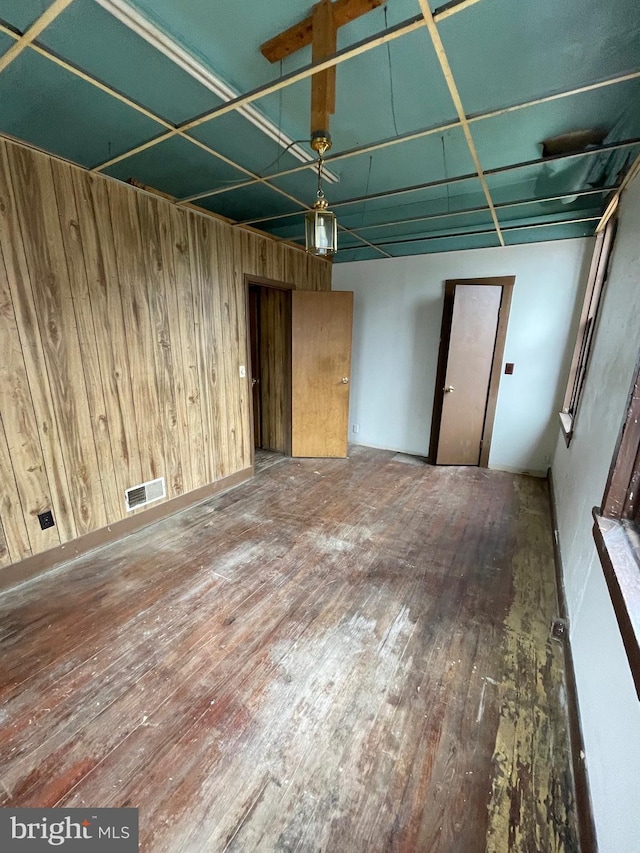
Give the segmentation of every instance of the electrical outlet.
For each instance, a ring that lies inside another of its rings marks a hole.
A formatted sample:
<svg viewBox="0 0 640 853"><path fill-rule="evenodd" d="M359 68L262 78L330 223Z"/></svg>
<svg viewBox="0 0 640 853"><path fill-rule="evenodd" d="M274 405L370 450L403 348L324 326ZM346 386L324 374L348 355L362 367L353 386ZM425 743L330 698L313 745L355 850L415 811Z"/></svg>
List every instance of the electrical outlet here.
<svg viewBox="0 0 640 853"><path fill-rule="evenodd" d="M48 510L38 514L38 519L42 530L45 530L54 526L55 526L55 523L52 511Z"/></svg>
<svg viewBox="0 0 640 853"><path fill-rule="evenodd" d="M246 369L245 365L240 365L239 368L239 372L240 378L246 378Z"/></svg>
<svg viewBox="0 0 640 853"><path fill-rule="evenodd" d="M354 433L358 433L359 431L359 424L355 424L355 422L352 426L352 432Z"/></svg>

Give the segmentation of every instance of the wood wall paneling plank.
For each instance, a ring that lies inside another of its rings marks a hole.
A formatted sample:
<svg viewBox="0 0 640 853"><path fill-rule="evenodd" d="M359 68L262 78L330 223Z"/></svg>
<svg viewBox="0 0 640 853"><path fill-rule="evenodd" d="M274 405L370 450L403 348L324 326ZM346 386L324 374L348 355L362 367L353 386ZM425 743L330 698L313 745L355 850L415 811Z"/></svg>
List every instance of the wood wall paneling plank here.
<svg viewBox="0 0 640 853"><path fill-rule="evenodd" d="M67 475L69 497L78 535L105 525L107 521L83 368L76 317L73 303L53 181L52 160L22 147L12 146L7 150L14 187L17 214L21 224L24 248L31 272L36 311L59 435L60 449Z"/></svg>
<svg viewBox="0 0 640 853"><path fill-rule="evenodd" d="M203 245L203 265L206 272L207 289L203 295L204 321L210 336L210 350L213 355L209 380L212 384L214 403L214 438L216 450L216 479L227 475L231 467L228 413L229 380L223 333L222 312L223 308L222 287L219 265L219 228L224 227L220 223L210 222L206 249Z"/></svg>
<svg viewBox="0 0 640 853"><path fill-rule="evenodd" d="M238 433L236 440L236 466L241 470L251 465L253 453L251 425L251 388L249 383L250 365L250 352L248 344L247 313L246 303L247 291L243 275L236 264L234 242L228 239L230 251L226 256L233 279L233 292L230 304L230 317L233 333L233 345L237 355L238 362L236 374L237 390L235 415ZM245 378L239 379L239 365L245 366Z"/></svg>
<svg viewBox="0 0 640 853"><path fill-rule="evenodd" d="M59 541L66 542L77 536L75 521L71 509L67 477L60 451L60 440L46 368L46 362L35 309L31 278L33 272L28 264L24 249L20 226L16 213L16 207L8 153L16 147L0 139L0 235L7 277L15 314L44 461L51 504L55 517ZM42 543L43 548L55 544L52 539ZM13 176L18 183L19 176Z"/></svg>
<svg viewBox="0 0 640 853"><path fill-rule="evenodd" d="M0 568L7 566L11 564L11 557L6 539L4 534L4 530L2 522L0 517Z"/></svg>
<svg viewBox="0 0 640 853"><path fill-rule="evenodd" d="M161 230L161 210L167 206L150 195L137 193L138 212L144 251L145 277L151 324L151 340L155 363L156 386L160 418L158 426L162 434L164 449L164 473L169 498L179 495L184 492L180 439L179 434L181 427L178 415L178 406L176 388L176 372L178 363L176 359L170 332L165 262L166 252L161 248L168 232ZM169 219L165 212L165 225L170 229Z"/></svg>
<svg viewBox="0 0 640 853"><path fill-rule="evenodd" d="M206 478L210 482L218 478L219 465L217 460L218 450L216 435L214 406L216 405L214 384L211 377L215 377L215 355L212 350L212 336L209 322L207 292L212 286L205 257L210 241L211 234L210 223L202 217L190 213L189 221L190 251L196 344L198 353L198 372L202 413L202 422Z"/></svg>
<svg viewBox="0 0 640 853"><path fill-rule="evenodd" d="M39 513L51 508L51 498L31 395L2 251L0 251L0 340L2 344L2 358L0 362L0 411L7 443L7 458L2 465L2 480L0 484L0 516L9 536L15 532L14 551L26 557L33 551L38 552L59 544L60 538L57 527L41 531L37 517ZM14 512L18 517L14 520L8 516ZM26 524L29 532L21 529Z"/></svg>
<svg viewBox="0 0 640 853"><path fill-rule="evenodd" d="M158 213L160 220L162 259L164 269L167 306L167 317L172 347L172 356L174 367L174 388L178 433L178 439L184 492L190 491L207 481L194 477L193 468L199 469L199 458L202 453L202 435L197 378L197 357L194 345L193 300L186 212L172 206L158 205Z"/></svg>
<svg viewBox="0 0 640 853"><path fill-rule="evenodd" d="M0 415L0 517L11 563L17 562L28 557L33 553L30 543L9 449L2 417ZM36 519L32 519L34 532L39 526ZM54 532L57 537L59 544L59 535Z"/></svg>
<svg viewBox="0 0 640 853"><path fill-rule="evenodd" d="M190 231L190 221L195 216L172 205L171 209L176 281L177 317L180 330L179 334L185 371L184 384L186 395L188 434L190 449L191 474L194 489L210 482L207 472L203 426L203 400L199 376L198 359L199 352L198 339L199 323L196 327L194 284L198 265L193 263L192 241Z"/></svg>
<svg viewBox="0 0 640 853"><path fill-rule="evenodd" d="M137 430L141 467L141 479L145 481L166 475L164 453L164 438L161 421L157 378L155 374L155 361L154 344L145 278L146 272L143 238L137 204L137 194L133 193L126 187L109 182L108 193L123 310L125 337L128 345L135 420Z"/></svg>
<svg viewBox="0 0 640 853"><path fill-rule="evenodd" d="M238 300L244 298L244 282L241 276L236 275L233 241L229 240L228 229L223 224L217 224L216 237L218 272L219 315L221 323L220 334L227 422L226 441L228 448L228 475L240 470L250 463L248 444L245 440L245 428L248 420L243 416L243 398L246 398L247 379L239 377L240 364L247 368L246 330L239 317L244 317L244 309L239 313Z"/></svg>
<svg viewBox="0 0 640 853"><path fill-rule="evenodd" d="M101 369L103 392L112 446L112 458L119 499L119 519L126 516L124 492L128 488L141 482L142 478L129 359L129 347L125 330L121 294L106 181L78 169L71 169L85 262L96 344Z"/></svg>
<svg viewBox="0 0 640 853"><path fill-rule="evenodd" d="M85 251L79 222L80 218L73 187L73 170L69 165L57 160L52 160L52 170L71 291L74 307L88 402L97 457L103 498L107 522L113 522L122 517L122 498L115 478L112 445L103 387L102 367L96 337L85 262Z"/></svg>

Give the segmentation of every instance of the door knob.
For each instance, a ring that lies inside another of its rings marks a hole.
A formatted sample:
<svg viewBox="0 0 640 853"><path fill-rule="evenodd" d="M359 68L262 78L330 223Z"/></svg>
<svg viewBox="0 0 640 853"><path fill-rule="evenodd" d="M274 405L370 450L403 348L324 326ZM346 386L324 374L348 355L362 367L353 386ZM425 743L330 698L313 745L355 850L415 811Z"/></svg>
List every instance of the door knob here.
<svg viewBox="0 0 640 853"><path fill-rule="evenodd" d="M443 389L445 393L449 393L454 391L455 390L454 386L449 385L451 386L447 386Z"/></svg>
<svg viewBox="0 0 640 853"><path fill-rule="evenodd" d="M349 382L349 378L347 377L342 377L341 381L343 385L344 384L348 384Z"/></svg>
<svg viewBox="0 0 640 853"><path fill-rule="evenodd" d="M254 378L253 377L251 381L252 387L255 387L258 383L259 380Z"/></svg>

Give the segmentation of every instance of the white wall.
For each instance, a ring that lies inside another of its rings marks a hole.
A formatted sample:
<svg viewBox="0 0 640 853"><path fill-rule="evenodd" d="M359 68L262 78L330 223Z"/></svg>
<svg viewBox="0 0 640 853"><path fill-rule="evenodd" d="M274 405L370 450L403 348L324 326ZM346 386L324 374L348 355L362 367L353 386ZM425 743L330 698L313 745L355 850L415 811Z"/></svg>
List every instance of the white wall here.
<svg viewBox="0 0 640 853"><path fill-rule="evenodd" d="M555 446L559 412L572 347L570 331L575 322L576 293L584 286L593 242L590 238L341 264L334 266L333 289L355 291L352 385L350 403L350 425L359 424L359 433L349 432L350 441L424 456L428 455L445 279L516 275L504 360L516 364L513 376L502 374L489 467L546 474Z"/></svg>
<svg viewBox="0 0 640 853"><path fill-rule="evenodd" d="M593 540L591 507L600 505L614 448L625 411L629 391L640 348L640 180L636 179L622 199L620 222L594 346L573 440L568 450L560 437L552 465L573 653L587 765L600 853L638 853L640 849L640 706Z"/></svg>

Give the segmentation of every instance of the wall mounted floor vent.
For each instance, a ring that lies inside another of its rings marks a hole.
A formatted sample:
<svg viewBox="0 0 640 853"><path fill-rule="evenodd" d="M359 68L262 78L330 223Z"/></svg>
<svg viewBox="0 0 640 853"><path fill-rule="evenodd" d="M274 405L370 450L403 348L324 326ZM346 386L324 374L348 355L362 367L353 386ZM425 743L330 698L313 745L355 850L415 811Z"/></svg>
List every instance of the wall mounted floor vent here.
<svg viewBox="0 0 640 853"><path fill-rule="evenodd" d="M125 498L127 511L143 506L166 496L165 483L164 478L159 478L130 488L125 491Z"/></svg>

